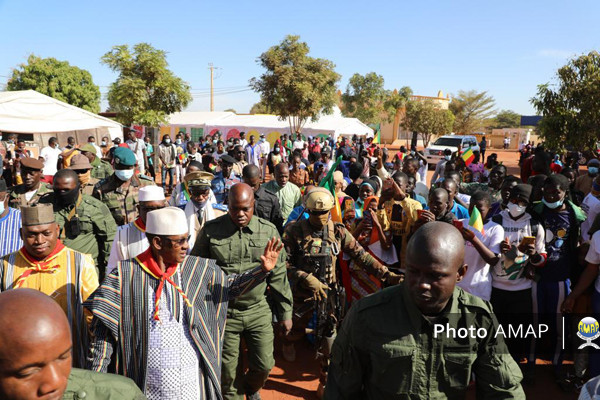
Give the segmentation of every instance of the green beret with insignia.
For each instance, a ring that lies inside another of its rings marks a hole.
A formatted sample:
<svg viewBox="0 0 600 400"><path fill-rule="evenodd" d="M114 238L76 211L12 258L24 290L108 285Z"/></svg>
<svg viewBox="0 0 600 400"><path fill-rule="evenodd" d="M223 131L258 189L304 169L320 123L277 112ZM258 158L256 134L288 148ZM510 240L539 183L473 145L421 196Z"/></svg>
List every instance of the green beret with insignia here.
<svg viewBox="0 0 600 400"><path fill-rule="evenodd" d="M126 147L117 147L114 152L113 159L115 164L119 164L125 166L134 166L137 162L136 157L132 150Z"/></svg>

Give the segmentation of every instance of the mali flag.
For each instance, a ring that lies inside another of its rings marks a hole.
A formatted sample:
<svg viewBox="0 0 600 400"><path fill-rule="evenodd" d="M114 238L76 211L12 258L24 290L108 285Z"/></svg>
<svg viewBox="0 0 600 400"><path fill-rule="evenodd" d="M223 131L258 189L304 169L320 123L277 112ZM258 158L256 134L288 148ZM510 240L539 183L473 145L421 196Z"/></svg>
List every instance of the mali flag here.
<svg viewBox="0 0 600 400"><path fill-rule="evenodd" d="M335 186L333 178L333 174L341 162L342 160L342 156L340 156L328 171L327 175L323 178L319 184L320 187L323 187L330 191L334 198L334 206L331 211L331 218L333 222L342 223L342 216L340 204L335 192Z"/></svg>
<svg viewBox="0 0 600 400"><path fill-rule="evenodd" d="M480 213L477 207L473 207L473 210L470 217L469 221L469 225L478 231L482 234L484 234L484 230L483 221Z"/></svg>
<svg viewBox="0 0 600 400"><path fill-rule="evenodd" d="M469 147L461 156L466 166L468 166L472 163L474 159L474 155L471 147Z"/></svg>

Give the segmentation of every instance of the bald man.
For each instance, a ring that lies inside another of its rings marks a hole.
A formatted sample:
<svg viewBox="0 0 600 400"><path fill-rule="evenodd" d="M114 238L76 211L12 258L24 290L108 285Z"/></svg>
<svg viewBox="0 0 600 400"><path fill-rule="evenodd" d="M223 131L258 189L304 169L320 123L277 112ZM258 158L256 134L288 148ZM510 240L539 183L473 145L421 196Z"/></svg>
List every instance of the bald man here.
<svg viewBox="0 0 600 400"><path fill-rule="evenodd" d="M72 343L68 320L60 307L54 300L38 291L30 289L21 289L0 293L0 323L3 328L0 332L0 396L3 400L48 399L84 399L88 400L116 398L121 399L146 399L142 393L130 379L112 374L101 374L79 369L72 369Z"/></svg>
<svg viewBox="0 0 600 400"><path fill-rule="evenodd" d="M286 221L294 208L300 204L301 200L301 192L298 186L289 183L289 165L285 163L280 163L275 166L274 175L275 179L268 182L263 185L266 189L274 193L277 197L280 203L283 220Z"/></svg>
<svg viewBox="0 0 600 400"><path fill-rule="evenodd" d="M260 399L259 391L267 380L270 370L274 367L272 313L265 296L265 290L269 287L271 306L284 334L292 330L292 293L287 279L286 262L287 255L282 251L275 267L265 281L240 296L229 304L223 344L221 386L224 399L243 399L245 394L249 399ZM191 255L215 260L220 268L227 274L242 273L259 265L262 252L271 237L280 237L276 227L270 222L254 215L255 202L253 189L245 183L240 183L233 186L229 193L228 214L207 222L199 234ZM242 356L239 351L242 336L245 340L248 353L248 371L245 376L237 373L242 368Z"/></svg>
<svg viewBox="0 0 600 400"><path fill-rule="evenodd" d="M262 181L261 172L258 166L250 164L245 166L242 171L242 176L243 182L249 185L254 190L255 206L254 211L255 215L273 223L281 235L283 232L283 219L281 212L279 201L274 193L264 188L261 184Z"/></svg>
<svg viewBox="0 0 600 400"><path fill-rule="evenodd" d="M496 338L497 324L489 304L455 286L463 278L468 267L463 264L464 242L461 233L452 225L441 222L430 222L418 229L409 241L407 248L405 282L362 299L352 306L334 343L325 395L325 399L347 399L464 398L473 372L476 377L478 398L526 399L520 384L522 376L518 366L509 354L502 337ZM468 338L461 339L451 331L471 327L483 335L467 334Z"/></svg>

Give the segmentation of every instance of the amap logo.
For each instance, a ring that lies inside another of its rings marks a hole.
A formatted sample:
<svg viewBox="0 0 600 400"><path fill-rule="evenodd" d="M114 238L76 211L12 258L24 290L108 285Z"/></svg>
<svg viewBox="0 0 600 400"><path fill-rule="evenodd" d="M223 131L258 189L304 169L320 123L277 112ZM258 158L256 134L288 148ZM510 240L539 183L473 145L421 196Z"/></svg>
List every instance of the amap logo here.
<svg viewBox="0 0 600 400"><path fill-rule="evenodd" d="M582 349L585 347L591 346L596 349L600 349L600 346L597 345L591 342L599 337L600 337L600 326L597 320L591 317L585 317L579 322L578 327L578 337L585 341L578 349Z"/></svg>

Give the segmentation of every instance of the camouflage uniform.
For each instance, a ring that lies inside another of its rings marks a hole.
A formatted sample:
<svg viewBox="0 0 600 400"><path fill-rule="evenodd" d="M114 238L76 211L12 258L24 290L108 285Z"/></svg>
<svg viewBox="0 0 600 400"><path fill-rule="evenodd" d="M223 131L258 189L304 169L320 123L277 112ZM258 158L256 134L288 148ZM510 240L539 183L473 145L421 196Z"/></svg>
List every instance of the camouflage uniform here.
<svg viewBox="0 0 600 400"><path fill-rule="evenodd" d="M91 178L94 178L100 180L107 178L114 173L114 171L111 165L106 161L102 160L101 159L99 164L95 166L92 164L93 168L91 170Z"/></svg>
<svg viewBox="0 0 600 400"><path fill-rule="evenodd" d="M27 201L25 195L28 191L24 184L17 185L9 188L10 196L9 202L9 206L18 209L22 206L30 206L36 204L39 200L42 195L52 192L52 188L46 184L40 181L40 185L37 191L29 201Z"/></svg>
<svg viewBox="0 0 600 400"><path fill-rule="evenodd" d="M100 179L90 178L88 183L84 185L80 185L80 189L81 193L85 195L92 196L94 191L95 186L100 182Z"/></svg>
<svg viewBox="0 0 600 400"><path fill-rule="evenodd" d="M135 175L127 182L123 182L113 174L109 177L97 183L93 191L93 196L106 204L118 226L125 225L135 220L138 216L137 204L139 203L138 198L138 194L139 188L150 185L155 185L151 178L141 175Z"/></svg>
<svg viewBox="0 0 600 400"><path fill-rule="evenodd" d="M316 346L322 367L320 383L325 384L330 351L339 324L344 315L346 299L341 277L336 273L336 260L341 252L350 257L357 265L384 282L391 275L387 268L365 251L343 224L333 223L330 219L323 229L313 227L307 219L302 219L287 226L283 236L283 241L287 255L288 276L294 297L293 331L286 339L291 341L301 339L316 308L317 314L317 323L314 329L316 340ZM326 300L309 302L314 293L301 284L311 274L329 287Z"/></svg>

